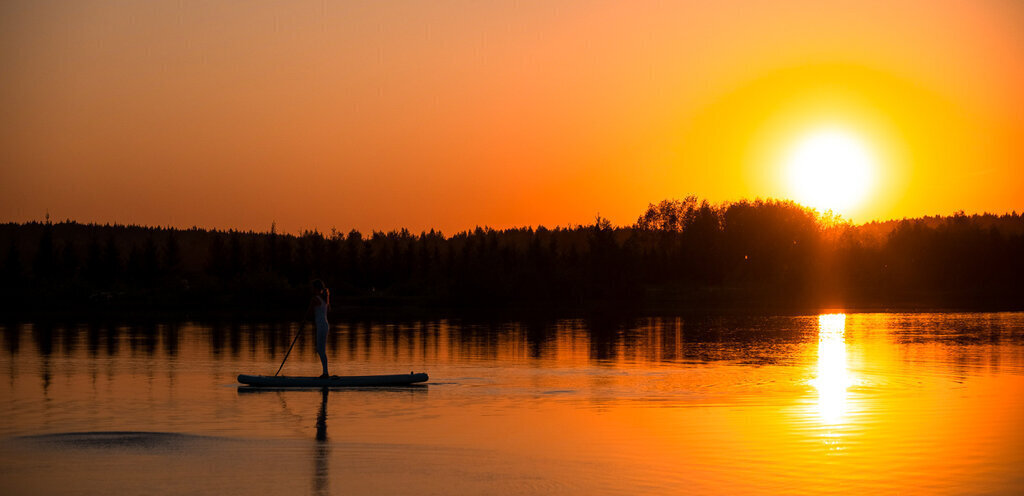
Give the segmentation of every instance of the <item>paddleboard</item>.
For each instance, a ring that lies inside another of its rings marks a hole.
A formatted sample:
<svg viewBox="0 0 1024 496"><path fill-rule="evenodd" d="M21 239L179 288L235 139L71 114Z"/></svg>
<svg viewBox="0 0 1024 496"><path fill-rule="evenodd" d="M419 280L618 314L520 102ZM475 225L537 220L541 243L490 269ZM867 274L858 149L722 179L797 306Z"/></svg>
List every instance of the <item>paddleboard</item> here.
<svg viewBox="0 0 1024 496"><path fill-rule="evenodd" d="M242 374L237 377L239 383L256 387L356 387L379 386L399 386L425 382L429 379L427 373L412 373L408 374L361 376L332 376L324 378L316 377L267 376Z"/></svg>

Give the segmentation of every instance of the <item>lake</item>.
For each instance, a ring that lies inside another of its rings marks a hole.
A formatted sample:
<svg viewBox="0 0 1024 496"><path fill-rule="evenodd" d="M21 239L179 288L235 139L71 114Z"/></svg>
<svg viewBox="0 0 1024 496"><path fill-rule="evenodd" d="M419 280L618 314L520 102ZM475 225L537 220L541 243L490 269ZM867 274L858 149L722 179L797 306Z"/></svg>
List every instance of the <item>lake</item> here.
<svg viewBox="0 0 1024 496"><path fill-rule="evenodd" d="M871 493L1008 494L1024 492L1024 313L848 314L773 317L613 318L508 321L452 320L346 322L336 315L328 347L332 374L430 373L430 381L422 387L251 392L238 389L238 373L274 374L299 326L295 324L226 323L82 324L19 323L3 325L0 355L0 483L4 494L637 494L770 494ZM319 375L309 325L281 373L289 375Z"/></svg>

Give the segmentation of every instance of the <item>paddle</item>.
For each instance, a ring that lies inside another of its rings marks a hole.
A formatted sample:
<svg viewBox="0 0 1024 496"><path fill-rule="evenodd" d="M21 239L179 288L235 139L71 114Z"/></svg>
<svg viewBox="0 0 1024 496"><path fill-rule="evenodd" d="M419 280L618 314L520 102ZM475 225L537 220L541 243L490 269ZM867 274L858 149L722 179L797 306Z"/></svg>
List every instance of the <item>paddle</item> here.
<svg viewBox="0 0 1024 496"><path fill-rule="evenodd" d="M305 322L301 323L298 331L289 348L286 353L286 354L278 370L274 375L276 378L283 367L291 351L298 339L302 334L302 332L304 327L304 323Z"/></svg>

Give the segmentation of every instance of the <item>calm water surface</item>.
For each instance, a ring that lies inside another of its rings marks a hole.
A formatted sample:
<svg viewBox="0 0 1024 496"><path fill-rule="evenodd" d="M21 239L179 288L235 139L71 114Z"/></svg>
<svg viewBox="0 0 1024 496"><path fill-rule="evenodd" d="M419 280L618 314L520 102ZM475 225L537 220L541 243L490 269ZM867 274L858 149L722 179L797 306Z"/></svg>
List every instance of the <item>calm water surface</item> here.
<svg viewBox="0 0 1024 496"><path fill-rule="evenodd" d="M329 347L333 374L429 372L430 384L415 388L246 392L235 383L237 373L273 374L298 326L237 324L81 325L20 324L3 326L0 358L0 485L4 494L460 494L877 493L1020 494L1024 486L1024 313L992 314L861 314L760 318L581 320L485 323L458 321L343 323L333 326ZM283 371L289 375L317 375L320 369L308 336L301 339Z"/></svg>

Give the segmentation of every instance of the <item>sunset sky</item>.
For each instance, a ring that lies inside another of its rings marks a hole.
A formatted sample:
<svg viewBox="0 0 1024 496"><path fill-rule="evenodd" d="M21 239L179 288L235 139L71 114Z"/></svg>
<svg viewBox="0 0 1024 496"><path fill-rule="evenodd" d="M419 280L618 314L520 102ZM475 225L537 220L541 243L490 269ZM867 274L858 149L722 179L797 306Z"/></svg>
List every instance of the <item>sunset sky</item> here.
<svg viewBox="0 0 1024 496"><path fill-rule="evenodd" d="M757 197L803 198L817 188L793 157L817 159L863 153L864 188L839 212L856 221L937 214L1024 211L1024 3L1015 0L957 1L529 2L139 1L35 0L0 3L0 222L41 220L47 210L54 219L216 228L303 230L442 229L446 234L484 224L495 227L589 223L598 212L616 224L632 224L650 202L693 194L716 202Z"/></svg>

